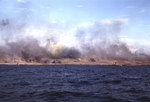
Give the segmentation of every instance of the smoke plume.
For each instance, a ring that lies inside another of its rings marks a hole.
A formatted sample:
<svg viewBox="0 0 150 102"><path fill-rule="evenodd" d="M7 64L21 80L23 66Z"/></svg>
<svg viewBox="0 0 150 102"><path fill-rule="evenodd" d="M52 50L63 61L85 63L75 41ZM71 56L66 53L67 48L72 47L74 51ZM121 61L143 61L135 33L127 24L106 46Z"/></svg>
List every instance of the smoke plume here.
<svg viewBox="0 0 150 102"><path fill-rule="evenodd" d="M73 58L89 58L110 59L114 59L121 60L119 59L127 60L131 59L132 60L149 60L150 58L149 54L146 54L145 52L138 49L133 52L128 44L120 40L119 35L123 27L128 23L128 19L106 19L98 21L85 23L74 26L68 27L72 24L68 25L62 26L62 24L58 22L50 22L43 18L39 18L33 11L32 7L33 5L29 2L24 1L15 3L15 7L13 13L15 13L15 17L4 13L2 9L0 12L1 15L0 20L0 62L13 62L17 61L36 62L42 62L49 61L49 59ZM1 3L5 3L2 0ZM16 14L15 10L18 10Z"/></svg>

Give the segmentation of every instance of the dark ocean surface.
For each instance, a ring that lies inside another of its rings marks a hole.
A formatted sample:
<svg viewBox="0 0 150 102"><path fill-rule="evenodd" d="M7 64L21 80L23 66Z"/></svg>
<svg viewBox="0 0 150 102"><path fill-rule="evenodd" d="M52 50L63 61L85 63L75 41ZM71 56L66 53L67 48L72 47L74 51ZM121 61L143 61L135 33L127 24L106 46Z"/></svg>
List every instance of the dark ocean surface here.
<svg viewBox="0 0 150 102"><path fill-rule="evenodd" d="M18 66L16 65L0 65L0 102L150 102L150 66L113 66L83 65L41 65L37 66L23 65Z"/></svg>

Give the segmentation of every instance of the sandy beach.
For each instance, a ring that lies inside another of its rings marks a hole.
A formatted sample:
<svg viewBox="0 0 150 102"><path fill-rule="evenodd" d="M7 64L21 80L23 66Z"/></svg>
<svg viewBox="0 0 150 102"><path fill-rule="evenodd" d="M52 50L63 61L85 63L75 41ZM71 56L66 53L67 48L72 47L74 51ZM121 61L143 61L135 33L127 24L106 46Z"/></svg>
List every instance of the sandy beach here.
<svg viewBox="0 0 150 102"><path fill-rule="evenodd" d="M93 59L95 58L89 59L84 59L86 58L80 59L82 58L72 59L67 58L65 59L50 59L50 61L48 62L31 62L21 61L9 62L11 63L7 62L0 62L0 65L116 65L120 66L125 65L150 65L150 61L146 61L145 59L145 61L135 60L116 60L100 59Z"/></svg>

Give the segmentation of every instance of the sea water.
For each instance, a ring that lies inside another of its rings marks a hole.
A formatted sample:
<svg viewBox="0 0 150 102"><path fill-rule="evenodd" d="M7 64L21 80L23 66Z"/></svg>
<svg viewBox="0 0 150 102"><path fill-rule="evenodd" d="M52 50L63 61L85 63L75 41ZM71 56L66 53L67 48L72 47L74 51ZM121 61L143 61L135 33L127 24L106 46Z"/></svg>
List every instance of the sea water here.
<svg viewBox="0 0 150 102"><path fill-rule="evenodd" d="M39 66L33 65L0 65L0 102L150 102L150 66L110 66L90 65L37 65Z"/></svg>

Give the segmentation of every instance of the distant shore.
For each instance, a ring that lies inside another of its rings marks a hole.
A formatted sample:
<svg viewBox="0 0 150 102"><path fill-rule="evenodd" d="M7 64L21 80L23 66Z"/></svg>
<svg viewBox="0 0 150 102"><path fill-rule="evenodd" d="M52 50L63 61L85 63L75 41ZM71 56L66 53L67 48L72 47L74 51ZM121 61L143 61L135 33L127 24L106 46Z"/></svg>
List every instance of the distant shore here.
<svg viewBox="0 0 150 102"><path fill-rule="evenodd" d="M92 59L84 59L86 58L82 59L78 58L79 59L71 59L67 58L65 59L51 59L51 61L47 62L29 62L23 61L7 62L0 62L0 65L114 65L118 66L129 65L150 65L150 61L143 60L139 61L141 60L118 60L98 59L90 58Z"/></svg>

